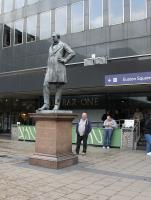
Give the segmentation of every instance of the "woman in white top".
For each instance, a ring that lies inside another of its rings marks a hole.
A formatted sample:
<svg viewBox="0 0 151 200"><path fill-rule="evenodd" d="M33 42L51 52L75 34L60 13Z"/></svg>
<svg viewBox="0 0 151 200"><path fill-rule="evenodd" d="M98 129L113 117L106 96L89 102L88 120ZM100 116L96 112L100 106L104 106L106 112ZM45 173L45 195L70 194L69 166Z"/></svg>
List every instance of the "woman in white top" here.
<svg viewBox="0 0 151 200"><path fill-rule="evenodd" d="M111 141L112 135L114 128L118 127L117 126L117 124L115 120L113 119L112 118L110 115L108 115L106 120L105 120L103 125L104 127L104 135L103 148L105 148L109 149L111 145Z"/></svg>

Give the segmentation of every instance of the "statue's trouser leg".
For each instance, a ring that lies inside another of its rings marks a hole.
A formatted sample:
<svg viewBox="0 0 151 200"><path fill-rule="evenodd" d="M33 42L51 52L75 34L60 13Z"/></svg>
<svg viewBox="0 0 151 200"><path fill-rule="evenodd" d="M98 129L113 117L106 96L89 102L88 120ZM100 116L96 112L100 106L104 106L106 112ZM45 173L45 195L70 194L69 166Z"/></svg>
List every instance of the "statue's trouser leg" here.
<svg viewBox="0 0 151 200"><path fill-rule="evenodd" d="M61 84L57 84L56 87L55 101L55 104L54 109L58 110L60 108L61 98L63 87L63 85Z"/></svg>
<svg viewBox="0 0 151 200"><path fill-rule="evenodd" d="M50 102L50 86L48 82L45 82L43 86L43 92L44 104L48 106L49 108Z"/></svg>

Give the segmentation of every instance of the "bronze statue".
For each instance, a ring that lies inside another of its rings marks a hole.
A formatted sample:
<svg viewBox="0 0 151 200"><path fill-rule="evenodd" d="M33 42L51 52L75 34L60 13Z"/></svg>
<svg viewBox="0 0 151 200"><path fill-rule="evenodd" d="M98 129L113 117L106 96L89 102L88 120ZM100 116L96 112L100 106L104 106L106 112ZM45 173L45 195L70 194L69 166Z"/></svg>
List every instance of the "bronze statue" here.
<svg viewBox="0 0 151 200"><path fill-rule="evenodd" d="M55 85L56 92L55 95L55 104L53 110L59 110L60 105L61 101L61 97L63 86L66 82L67 84L66 68L65 64L74 56L75 56L75 52L66 44L61 41L60 40L60 34L53 33L52 36L52 44L49 49L48 63L45 76L43 87L43 92L44 104L41 108L37 109L40 111L45 110L49 110L50 104L49 102L50 98L50 87L51 85Z"/></svg>

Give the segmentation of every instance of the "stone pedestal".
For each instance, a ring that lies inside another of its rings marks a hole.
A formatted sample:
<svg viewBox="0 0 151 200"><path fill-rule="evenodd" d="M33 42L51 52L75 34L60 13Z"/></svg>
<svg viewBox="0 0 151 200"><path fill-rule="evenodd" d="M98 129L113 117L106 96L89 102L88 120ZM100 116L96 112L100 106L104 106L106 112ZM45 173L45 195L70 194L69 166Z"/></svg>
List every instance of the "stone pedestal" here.
<svg viewBox="0 0 151 200"><path fill-rule="evenodd" d="M62 168L73 165L78 163L78 157L72 153L72 123L73 119L78 115L76 115L69 111L44 111L42 112L29 114L35 120L36 124L36 135L35 152L33 156L29 158L29 163L33 165L43 166L44 167L56 169Z"/></svg>

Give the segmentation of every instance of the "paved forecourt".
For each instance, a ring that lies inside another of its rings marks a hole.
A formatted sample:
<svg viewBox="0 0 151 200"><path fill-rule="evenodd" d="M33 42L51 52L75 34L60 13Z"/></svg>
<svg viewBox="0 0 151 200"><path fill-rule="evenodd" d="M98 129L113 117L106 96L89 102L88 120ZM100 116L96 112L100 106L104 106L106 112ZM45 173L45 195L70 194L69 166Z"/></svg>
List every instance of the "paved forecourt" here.
<svg viewBox="0 0 151 200"><path fill-rule="evenodd" d="M151 157L147 157L144 151L132 151L116 149L104 150L98 147L94 147L88 146L88 151L86 156L79 155L79 164L74 166L59 170L55 170L28 165L28 158L34 151L34 143L30 142L18 142L1 139L0 142L0 195L0 199L11 200L52 200L56 199L65 200L100 200L150 200L151 192L150 185L151 187L151 175L150 171L151 167ZM74 145L73 150L74 152L75 146Z"/></svg>

